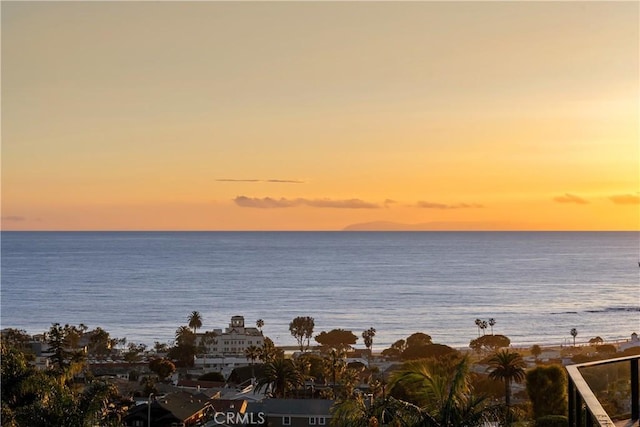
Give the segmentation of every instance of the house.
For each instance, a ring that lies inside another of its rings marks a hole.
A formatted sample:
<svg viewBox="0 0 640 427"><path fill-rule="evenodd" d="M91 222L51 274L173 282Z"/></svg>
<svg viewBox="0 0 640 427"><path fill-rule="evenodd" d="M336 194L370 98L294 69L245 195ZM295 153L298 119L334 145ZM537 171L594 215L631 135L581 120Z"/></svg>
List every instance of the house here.
<svg viewBox="0 0 640 427"><path fill-rule="evenodd" d="M247 400L231 400L210 398L204 393L193 394L185 391L180 391L166 394L153 401L150 409L148 403L140 404L130 409L128 413L124 418L124 425L128 427L148 427L149 414L152 427L181 427L200 426L211 423L221 424L217 421L236 420L242 420L245 416L247 405Z"/></svg>
<svg viewBox="0 0 640 427"><path fill-rule="evenodd" d="M224 402L217 402L214 404L215 399L211 399L203 393L193 394L186 392L175 392L163 396L151 402L150 408L148 403L138 405L132 408L124 418L124 425L128 427L146 427L149 425L156 427L189 427L203 424L204 422L214 416L217 409L215 405L222 406ZM237 405L242 408L242 403ZM229 410L227 405L224 410ZM151 423L149 423L149 414L150 418ZM244 405L246 408L246 401Z"/></svg>
<svg viewBox="0 0 640 427"><path fill-rule="evenodd" d="M220 399L222 391L226 389L226 383L222 382L181 379L176 382L175 388L192 393L201 393L215 399Z"/></svg>
<svg viewBox="0 0 640 427"><path fill-rule="evenodd" d="M637 347L635 346L640 346L640 340L637 333L636 334L635 332L631 334L631 339L628 341L624 343L620 344L618 350L620 351L624 351L630 348Z"/></svg>
<svg viewBox="0 0 640 427"><path fill-rule="evenodd" d="M326 426L330 425L331 415L330 410L334 403L334 400L316 399L265 399L262 403L262 410L267 420L267 425L271 427L280 427L284 426L291 427Z"/></svg>
<svg viewBox="0 0 640 427"><path fill-rule="evenodd" d="M248 405L247 400L239 400L233 399L229 400L221 399L214 399L212 402L212 409L211 414L208 418L207 422L203 424L205 427L216 426L236 426L240 425L244 426L249 425L261 425L264 420L260 417L257 417L247 411Z"/></svg>

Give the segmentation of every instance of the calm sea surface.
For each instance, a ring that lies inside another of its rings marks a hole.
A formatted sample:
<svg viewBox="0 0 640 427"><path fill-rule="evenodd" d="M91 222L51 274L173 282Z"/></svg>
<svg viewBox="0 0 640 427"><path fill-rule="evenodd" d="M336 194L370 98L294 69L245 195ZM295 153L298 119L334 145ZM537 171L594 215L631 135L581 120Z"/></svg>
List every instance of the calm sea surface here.
<svg viewBox="0 0 640 427"><path fill-rule="evenodd" d="M600 335L605 340L627 339L633 331L640 332L639 235L634 232L589 233L477 232L111 232L1 232L1 326L24 329L31 334L45 331L54 322L105 328L112 336L139 343L171 342L178 327L186 324L189 313L197 309L203 317L203 330L226 327L232 315L243 315L250 326L260 317L265 322L264 333L282 346L296 343L287 330L289 322L296 316L314 316L317 332L338 328L350 329L357 335L372 326L377 329L373 348L384 349L394 341L419 331L431 335L436 342L463 348L478 334L474 319L496 318L495 333L509 335L514 345L559 344L571 341L570 328L578 328L578 342Z"/></svg>

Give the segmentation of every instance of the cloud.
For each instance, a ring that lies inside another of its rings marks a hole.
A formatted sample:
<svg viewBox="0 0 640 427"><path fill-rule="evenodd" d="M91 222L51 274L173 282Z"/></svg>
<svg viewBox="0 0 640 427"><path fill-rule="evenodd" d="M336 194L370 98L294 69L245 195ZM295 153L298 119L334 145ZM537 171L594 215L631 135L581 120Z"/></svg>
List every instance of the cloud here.
<svg viewBox="0 0 640 427"><path fill-rule="evenodd" d="M621 205L631 205L640 204L640 196L638 195L626 194L622 195L614 195L609 197L609 198L613 203Z"/></svg>
<svg viewBox="0 0 640 427"><path fill-rule="evenodd" d="M381 207L376 204L363 201L359 199L336 200L324 199L309 200L305 199L297 199L303 204L314 207L324 208L357 209L373 209Z"/></svg>
<svg viewBox="0 0 640 427"><path fill-rule="evenodd" d="M239 196L234 199L235 204L241 207L269 209L274 208L287 208L301 206L306 206L318 208L356 209L375 209L380 207L379 205L363 201L359 199L331 200L333 199L307 199L303 198L289 199L284 198L276 199L270 197L260 198L252 198L244 196Z"/></svg>
<svg viewBox="0 0 640 427"><path fill-rule="evenodd" d="M438 203L423 201L419 201L415 206L420 208L429 209L444 209L442 210L451 209L456 209L479 208L483 208L483 205L474 203L470 204L465 203L455 204L446 204Z"/></svg>
<svg viewBox="0 0 640 427"><path fill-rule="evenodd" d="M26 218L22 216L18 216L12 215L14 216L9 215L11 216L2 216L1 219L3 221L18 222L27 220L26 219Z"/></svg>
<svg viewBox="0 0 640 427"><path fill-rule="evenodd" d="M244 196L239 196L234 199L234 201L237 205L241 207L258 208L262 208L266 209L273 208L284 208L293 207L297 205L295 201L288 200L283 198L279 199L274 199L269 197L261 198L251 198Z"/></svg>
<svg viewBox="0 0 640 427"><path fill-rule="evenodd" d="M562 203L586 204L590 203L588 201L575 195L574 195L567 193L563 196L556 197L553 199L555 202Z"/></svg>
<svg viewBox="0 0 640 427"><path fill-rule="evenodd" d="M276 183L286 183L301 184L305 182L299 180L281 179L230 179L226 179L216 179L216 181L221 182L249 182L253 183L257 182Z"/></svg>
<svg viewBox="0 0 640 427"><path fill-rule="evenodd" d="M291 180L273 179L270 179L265 181L265 182L274 183L289 183L300 184L305 182L303 181L295 180Z"/></svg>

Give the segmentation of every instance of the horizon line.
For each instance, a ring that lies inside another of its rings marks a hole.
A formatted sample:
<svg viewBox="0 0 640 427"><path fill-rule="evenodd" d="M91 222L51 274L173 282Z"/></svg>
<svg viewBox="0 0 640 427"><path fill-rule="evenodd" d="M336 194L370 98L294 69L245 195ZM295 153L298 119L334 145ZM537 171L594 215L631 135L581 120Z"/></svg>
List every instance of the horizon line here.
<svg viewBox="0 0 640 427"><path fill-rule="evenodd" d="M445 229L423 230L358 230L337 229L327 230L316 229L276 230L248 229L235 229L231 230L215 229L193 229L195 230L183 229L43 229L7 230L0 229L0 232L53 232L113 232L117 233L122 232L167 232L176 233L180 232L187 233L221 232L238 233L246 232L255 233L261 232L270 233L299 233L303 232L318 233L444 233L453 232L476 233L488 233L493 232L508 233L512 232L517 233L525 232L532 233L574 233L579 233L592 232L596 233L613 232L627 233L632 232L640 232L640 229L627 229L623 230L613 229L581 229L577 230L571 229Z"/></svg>

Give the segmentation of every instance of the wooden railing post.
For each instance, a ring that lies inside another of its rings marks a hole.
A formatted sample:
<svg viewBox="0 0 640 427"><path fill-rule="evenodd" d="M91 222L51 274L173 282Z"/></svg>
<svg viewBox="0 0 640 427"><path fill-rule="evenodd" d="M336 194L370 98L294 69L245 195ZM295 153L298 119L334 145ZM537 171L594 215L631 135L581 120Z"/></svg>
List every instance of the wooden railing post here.
<svg viewBox="0 0 640 427"><path fill-rule="evenodd" d="M569 375L568 382L568 415L569 427L577 427L576 420L576 388L571 377Z"/></svg>
<svg viewBox="0 0 640 427"><path fill-rule="evenodd" d="M631 380L631 419L636 420L640 419L640 397L639 366L639 359L635 358L630 360Z"/></svg>
<svg viewBox="0 0 640 427"><path fill-rule="evenodd" d="M575 417L576 427L583 427L583 404L582 399L580 393L576 391L575 398Z"/></svg>

